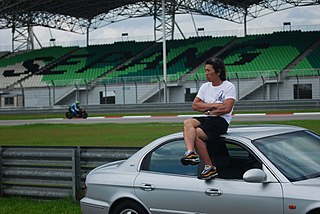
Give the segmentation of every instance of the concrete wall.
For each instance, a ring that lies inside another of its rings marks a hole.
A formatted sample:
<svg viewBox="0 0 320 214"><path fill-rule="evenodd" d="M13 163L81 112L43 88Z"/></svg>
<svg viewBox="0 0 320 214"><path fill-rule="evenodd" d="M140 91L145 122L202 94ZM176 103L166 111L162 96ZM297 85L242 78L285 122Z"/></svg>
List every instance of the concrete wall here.
<svg viewBox="0 0 320 214"><path fill-rule="evenodd" d="M69 105L78 99L82 105L100 105L100 93L106 94L109 96L115 96L115 104L128 104L155 103L164 102L164 93L163 89L164 85L157 83L139 83L135 84L133 83L122 85L123 84L111 85L98 85L91 89L87 89L84 87L74 87L76 86L50 88L46 87L40 88L24 88L24 91L20 88L15 89L4 96L11 96L15 97L20 96L24 93L24 103L25 107L44 107L53 106L55 101L57 105ZM246 92L249 86L256 87L252 84L258 84L259 87L251 93L243 98L243 100L294 100L294 85L298 83L300 84L311 84L312 88L312 99L320 99L320 77L310 78L304 78L300 77L298 81L295 77L285 79L277 84L275 80L267 82L263 87L259 79L255 80L249 79L242 79L239 81L235 80L231 80L235 85L240 97ZM185 94L187 89L197 92L203 81L196 82L194 81L188 81L181 83L168 84L167 90L168 94L168 102L173 103L181 103L185 102ZM1 96L1 107L6 107ZM21 98L16 105L22 105ZM161 89L159 94L159 88Z"/></svg>

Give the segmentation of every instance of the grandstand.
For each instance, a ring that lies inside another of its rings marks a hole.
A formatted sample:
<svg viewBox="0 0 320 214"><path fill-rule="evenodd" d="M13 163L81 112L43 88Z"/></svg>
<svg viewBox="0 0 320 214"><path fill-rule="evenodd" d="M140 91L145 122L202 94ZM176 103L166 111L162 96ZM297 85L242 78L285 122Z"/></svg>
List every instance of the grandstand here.
<svg viewBox="0 0 320 214"><path fill-rule="evenodd" d="M155 42L146 42L127 41L101 45L95 45L84 47L65 47L59 46L30 51L0 54L0 100L1 107L12 106L38 107L60 105L67 105L76 99L87 105L96 105L110 103L122 104L137 103L163 102L164 83L161 78L163 65L162 56L162 44ZM229 36L221 37L203 36L184 39L167 41L167 65L169 102L188 102L192 100L200 84L205 82L204 69L204 62L211 57L220 57L224 59L226 64L228 79L238 87L238 100L277 100L300 99L320 99L320 77L319 73L320 31L284 31L269 34L251 35L243 37Z"/></svg>
<svg viewBox="0 0 320 214"><path fill-rule="evenodd" d="M229 36L216 37L210 36L199 36L175 40L173 36L175 26L182 33L175 19L175 15L189 13L214 17L246 25L247 21L273 12L306 5L319 5L319 1L277 1L273 0L261 1L190 1L128 1L124 0L114 1L101 0L93 1L73 0L67 1L36 0L32 1L2 1L1 6L0 29L12 29L12 52L0 52L0 107L50 107L68 105L76 99L85 105L145 103L170 102L179 103L192 101L201 83L205 81L203 67L206 60L210 57L220 57L224 59L227 67L228 79L236 84L238 100L282 100L305 99L320 99L319 50L319 32L292 30L267 34L247 35L243 37ZM116 42L111 44L89 45L89 32L99 28L122 20L147 16L152 16L154 20L154 42L140 42L134 41ZM80 33L87 33L87 47L74 46L68 47L60 46L29 50L24 49L33 49L36 36L32 29L33 25ZM172 39L166 42L166 60L165 64L161 41L165 36ZM168 69L164 71L164 64Z"/></svg>

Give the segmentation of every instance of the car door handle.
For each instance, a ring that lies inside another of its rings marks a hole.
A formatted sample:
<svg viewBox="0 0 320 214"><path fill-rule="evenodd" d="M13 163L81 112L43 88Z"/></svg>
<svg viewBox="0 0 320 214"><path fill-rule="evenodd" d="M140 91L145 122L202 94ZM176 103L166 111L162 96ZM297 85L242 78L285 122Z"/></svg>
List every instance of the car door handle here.
<svg viewBox="0 0 320 214"><path fill-rule="evenodd" d="M207 189L205 192L206 195L213 196L220 196L224 193L220 190L218 189Z"/></svg>
<svg viewBox="0 0 320 214"><path fill-rule="evenodd" d="M140 189L141 189L145 191L151 191L155 189L155 186L151 184L142 184L140 185Z"/></svg>

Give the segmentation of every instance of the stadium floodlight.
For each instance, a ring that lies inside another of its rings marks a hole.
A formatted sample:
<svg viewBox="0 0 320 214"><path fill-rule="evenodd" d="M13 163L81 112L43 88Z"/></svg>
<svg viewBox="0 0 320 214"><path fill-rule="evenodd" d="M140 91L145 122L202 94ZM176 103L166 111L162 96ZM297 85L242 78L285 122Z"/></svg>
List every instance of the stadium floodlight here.
<svg viewBox="0 0 320 214"><path fill-rule="evenodd" d="M128 40L128 33L123 33L121 34L122 38L122 41L126 40L127 42Z"/></svg>
<svg viewBox="0 0 320 214"><path fill-rule="evenodd" d="M289 31L291 31L291 22L283 22L283 31L285 31L285 27L288 26L289 26Z"/></svg>
<svg viewBox="0 0 320 214"><path fill-rule="evenodd" d="M202 32L202 36L204 36L205 32L204 34L204 28L202 26L201 28L197 28L198 33Z"/></svg>

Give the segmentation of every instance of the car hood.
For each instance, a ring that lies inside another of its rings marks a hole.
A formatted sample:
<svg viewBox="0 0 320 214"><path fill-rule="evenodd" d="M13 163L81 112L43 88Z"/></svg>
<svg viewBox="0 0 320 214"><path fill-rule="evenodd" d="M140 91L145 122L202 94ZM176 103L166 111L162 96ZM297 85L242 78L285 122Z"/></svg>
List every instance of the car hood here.
<svg viewBox="0 0 320 214"><path fill-rule="evenodd" d="M316 178L314 178L301 181L293 182L294 185L301 186L315 186L320 187L320 177Z"/></svg>

